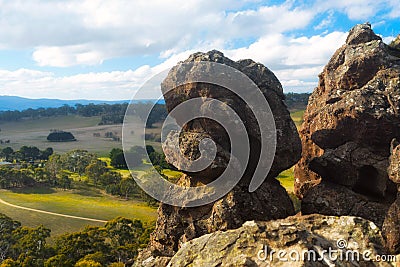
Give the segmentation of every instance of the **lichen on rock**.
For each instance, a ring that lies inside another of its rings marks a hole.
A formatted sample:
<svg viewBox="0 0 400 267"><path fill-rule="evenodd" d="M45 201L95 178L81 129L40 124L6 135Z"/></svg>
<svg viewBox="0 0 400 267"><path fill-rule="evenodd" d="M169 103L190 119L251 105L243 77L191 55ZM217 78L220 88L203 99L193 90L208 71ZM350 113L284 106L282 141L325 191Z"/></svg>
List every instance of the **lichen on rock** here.
<svg viewBox="0 0 400 267"><path fill-rule="evenodd" d="M392 55L393 48L383 43L382 39L373 32L370 24L360 24L351 29L345 44L336 51L319 76L319 84L310 97L300 132L303 150L301 159L295 168L295 192L304 202L302 212L306 214L315 213L362 216L374 221L377 225L382 226L385 213L396 197L397 192L395 184L389 178L387 168L389 164L389 150L391 139L400 137L400 58ZM325 203L326 207L321 210L319 202ZM315 186L322 181L321 186Z"/></svg>

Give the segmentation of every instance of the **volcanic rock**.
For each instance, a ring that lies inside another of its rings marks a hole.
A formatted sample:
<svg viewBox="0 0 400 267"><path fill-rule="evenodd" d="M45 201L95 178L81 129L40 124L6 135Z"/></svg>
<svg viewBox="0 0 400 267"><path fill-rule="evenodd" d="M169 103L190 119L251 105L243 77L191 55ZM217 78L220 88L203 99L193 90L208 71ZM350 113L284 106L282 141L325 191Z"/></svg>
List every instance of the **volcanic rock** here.
<svg viewBox="0 0 400 267"><path fill-rule="evenodd" d="M394 266L387 262L379 262L369 261L367 257L363 258L363 253L368 252L370 259L374 259L378 255L384 254L383 241L378 228L375 224L362 218L345 216L339 217L334 217L318 215L310 215L308 216L290 217L282 220L263 222L248 221L240 228L224 232L218 231L214 233L208 234L185 243L170 261L169 267L190 266L206 266L210 267L217 266ZM328 251L332 252L332 257L328 257ZM359 258L350 256L345 255L357 255L358 252ZM286 254L280 253L281 249Z"/></svg>
<svg viewBox="0 0 400 267"><path fill-rule="evenodd" d="M295 169L295 189L296 195L309 201L317 198L310 196L305 196L310 189L322 180L345 187L371 201L384 204L388 207L394 200L396 196L396 189L394 183L390 181L387 172L390 143L392 139L400 136L400 58L393 55L392 51L397 48L386 45L372 30L370 24L362 24L354 27L350 32L345 44L336 51L319 76L319 84L310 97L300 132L303 148L302 157ZM367 206L365 211L357 211L356 214L368 214ZM337 214L336 210L331 210L331 214ZM318 212L318 210L308 210L308 212ZM324 193L320 192L322 198Z"/></svg>
<svg viewBox="0 0 400 267"><path fill-rule="evenodd" d="M238 228L250 217L256 220L269 220L283 218L293 215L294 211L292 203L284 188L279 183L276 179L272 179L264 183L261 187L253 193L249 193L247 184L241 183L225 196L221 199L213 203L204 206L192 208L184 208L161 204L158 210L157 228L152 235L150 245L154 255L171 256L178 250L181 244L199 236L219 230L225 230ZM194 179L185 175L180 179L188 183L192 183Z"/></svg>
<svg viewBox="0 0 400 267"><path fill-rule="evenodd" d="M301 204L301 210L303 215L318 213L318 214L339 216L346 215L358 216L374 222L377 226L382 227L383 222L389 208L389 204L371 200L363 195L355 192L345 186L328 182L324 180L321 183L311 188L304 197Z"/></svg>
<svg viewBox="0 0 400 267"><path fill-rule="evenodd" d="M257 86L267 100L273 114L275 122L277 139L275 156L273 164L267 178L274 178L281 172L291 167L298 161L301 151L301 146L296 127L290 116L290 114L283 102L284 98L283 90L279 81L273 73L266 67L249 59L239 61L235 62L224 56L221 52L214 50L207 53L195 53L182 63L201 62L213 62L225 65L238 70L248 76ZM251 150L249 163L257 163L259 159L260 135L258 124L249 105L229 89L214 84L200 83L188 83L183 85L177 86L182 79L191 80L195 80L196 76L192 77L195 66L188 70L178 64L177 66L172 68L168 75L161 85L167 109L170 112L177 106L186 100L200 97L204 100L198 113L202 115L202 110L208 110L210 103L208 99L216 99L227 105L234 110L240 117L246 127L246 133L237 132L240 135L249 135ZM185 133L203 133L207 134L220 146L226 151L230 151L230 146L229 139L223 126L209 119L202 119L198 118L182 126ZM179 168L179 163L171 159L170 163ZM199 172L191 176L204 176L204 173ZM263 111L267 111L265 107L253 107ZM184 155L193 160L189 153ZM178 124L180 123L179 117L176 117ZM197 149L197 146L193 145L193 150ZM253 94L250 90L247 94ZM224 122L227 123L234 124L234 122ZM260 164L264 164L261 159ZM213 175L217 177L218 173ZM247 166L251 169L252 166Z"/></svg>
<svg viewBox="0 0 400 267"><path fill-rule="evenodd" d="M385 245L388 251L393 254L400 254L400 196L399 194L396 200L390 207L387 213L382 229L382 234L385 240Z"/></svg>
<svg viewBox="0 0 400 267"><path fill-rule="evenodd" d="M396 254L400 253L400 194L398 193L396 201L391 205L385 219L382 230L382 233L385 240L385 244L387 248L390 253ZM388 168L389 177L396 184L400 193L400 145L396 139L393 139L391 146L391 156L389 160L390 164Z"/></svg>
<svg viewBox="0 0 400 267"><path fill-rule="evenodd" d="M196 79L191 69L186 66L178 65L172 68L161 86L168 111L170 114L180 104L188 100L201 97L202 102L198 111L199 116L206 111L212 103L208 99L216 99L233 109L238 114L246 129L245 133L239 130L234 133L240 137L249 138L250 156L243 177L231 191L220 199L207 205L198 207L177 207L161 203L158 212L158 218L155 231L151 235L149 246L139 257L137 266L155 266L165 261L166 257L172 257L183 243L203 235L217 231L238 228L245 222L249 220L268 220L285 218L294 214L293 205L286 191L275 178L280 172L289 168L297 162L301 154L301 144L296 127L283 101L284 96L281 84L272 72L264 66L251 60L232 61L220 52L214 50L207 53L196 53L190 56L184 63L197 62L214 62L227 65L247 75L258 87L270 106L275 121L277 142L275 155L270 172L259 188L253 192L249 192L249 184L255 168L260 161L262 167L266 160L260 158L260 145L261 141L260 130L251 108L246 102L237 95L226 88L215 84L200 82L191 82L179 85L182 73L189 82ZM230 153L232 145L239 146L244 144L230 144L228 135L223 126L213 120L205 118L196 118L186 124L178 114L173 117L182 128L181 132L170 132L163 145L167 161L185 173L177 183L182 186L195 186L204 185L216 179L225 169L229 160L236 160L236 156ZM200 142L207 139L213 139L217 151L216 156L209 167L197 172L186 171L193 161L200 157ZM181 161L174 146L179 139L179 151L184 155L186 160ZM243 165L243 161L233 165L239 170ZM262 112L267 112L266 107L257 107ZM213 73L211 68L207 70L216 75L224 75L224 73ZM233 124L236 122L228 120L225 124ZM248 94L255 93L248 89Z"/></svg>

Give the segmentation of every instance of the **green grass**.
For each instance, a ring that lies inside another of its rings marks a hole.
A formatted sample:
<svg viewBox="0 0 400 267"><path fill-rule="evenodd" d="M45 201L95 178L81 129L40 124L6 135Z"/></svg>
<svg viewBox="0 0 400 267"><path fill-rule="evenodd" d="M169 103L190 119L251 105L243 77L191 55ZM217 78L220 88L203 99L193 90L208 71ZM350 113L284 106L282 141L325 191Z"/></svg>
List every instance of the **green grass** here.
<svg viewBox="0 0 400 267"><path fill-rule="evenodd" d="M300 111L295 111L290 113L291 116L297 127L298 128L300 127L303 122L303 120L304 110L298 110Z"/></svg>
<svg viewBox="0 0 400 267"><path fill-rule="evenodd" d="M161 172L163 172L163 174L167 176L169 180L170 181L174 183L181 177L183 173L181 172L169 169L165 169Z"/></svg>
<svg viewBox="0 0 400 267"><path fill-rule="evenodd" d="M277 178L283 187L289 192L294 192L294 167L291 168L282 172Z"/></svg>
<svg viewBox="0 0 400 267"><path fill-rule="evenodd" d="M82 186L83 187L68 191L43 188L30 188L11 191L5 190L0 190L0 198L12 204L37 209L58 213L104 220L109 220L119 216L130 218L140 219L144 222L154 222L156 219L156 209L148 206L144 202L132 200L123 200L105 195L97 190ZM14 219L19 221L24 225L33 227L42 224L52 230L53 235L58 235L67 232L77 231L88 225L102 225L102 223L93 222L44 214L10 207L0 203L0 213L3 213Z"/></svg>

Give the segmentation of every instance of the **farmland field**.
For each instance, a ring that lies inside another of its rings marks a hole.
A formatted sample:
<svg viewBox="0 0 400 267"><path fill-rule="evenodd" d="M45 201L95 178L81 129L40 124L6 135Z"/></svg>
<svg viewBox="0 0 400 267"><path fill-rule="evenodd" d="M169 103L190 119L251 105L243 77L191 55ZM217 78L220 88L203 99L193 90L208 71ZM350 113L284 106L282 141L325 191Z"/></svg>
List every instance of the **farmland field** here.
<svg viewBox="0 0 400 267"><path fill-rule="evenodd" d="M109 160L106 156L112 148L121 147L121 142L111 140L103 137L105 132L112 132L117 136L121 136L122 125L105 125L99 126L100 117L63 116L65 117L47 118L0 124L2 140L10 140L10 146L17 150L23 145L36 146L42 149L53 147L56 152L63 153L75 149L83 149L96 153L109 164ZM156 209L148 206L143 202L131 200L128 201L106 195L99 190L85 186L72 190L60 190L40 188L31 188L11 191L5 190L0 190L0 198L12 204L52 212L103 220L108 220L120 216L139 219L145 222L154 222L156 218ZM54 236L67 232L77 231L88 225L100 225L104 223L62 217L14 208L0 202L0 212L5 214L20 222L24 225L33 227L42 224L51 229ZM50 129L58 129L72 132L78 141L74 142L60 143L47 142L46 138ZM288 192L293 192L293 167L279 174L278 179ZM304 111L294 111L291 115L297 127L301 124ZM165 169L164 174L173 179L177 179L181 173ZM136 170L137 175L142 175L148 167ZM124 170L117 170L124 176L128 176L130 171ZM158 127L149 130L155 132L159 131ZM100 133L100 137L94 137L94 133ZM160 145L155 145L156 150L160 150ZM5 147L3 144L0 148Z"/></svg>
<svg viewBox="0 0 400 267"><path fill-rule="evenodd" d="M87 188L82 188L71 190L59 190L37 187L39 188L31 188L15 190L11 191L7 190L0 190L0 198L5 201L15 205L51 212L102 220L109 220L119 216L138 219L148 223L155 221L156 217L156 209L149 206L144 202L133 200L124 200L102 194L99 190ZM67 232L77 231L87 225L103 225L103 223L62 217L54 215L50 215L11 207L4 204L0 203L0 213L3 213L19 221L24 225L33 227L42 224L52 230L52 236L57 235Z"/></svg>

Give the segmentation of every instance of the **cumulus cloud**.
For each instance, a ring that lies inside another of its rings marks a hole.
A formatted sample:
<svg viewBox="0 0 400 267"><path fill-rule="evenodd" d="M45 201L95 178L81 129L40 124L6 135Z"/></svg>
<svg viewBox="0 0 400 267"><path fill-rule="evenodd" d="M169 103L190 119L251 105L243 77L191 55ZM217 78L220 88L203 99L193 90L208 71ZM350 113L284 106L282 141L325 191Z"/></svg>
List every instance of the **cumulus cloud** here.
<svg viewBox="0 0 400 267"><path fill-rule="evenodd" d="M50 72L45 72L23 69L12 71L0 70L0 85L3 94L15 94L35 98L41 97L71 99L130 99L145 81L157 74L170 68L178 62L187 58L194 50L187 50L169 57L162 63L152 67L145 65L133 70L90 73L59 77ZM296 38L285 37L283 34L264 36L246 48L234 49L221 49L226 55L236 60L246 58L251 58L268 66L278 77L287 91L308 91L315 87L318 74L331 55L344 41L346 33L334 32L324 36L319 36Z"/></svg>
<svg viewBox="0 0 400 267"><path fill-rule="evenodd" d="M41 66L63 67L77 65L90 65L99 64L105 60L116 57L129 55L160 54L167 56L174 52L181 52L191 48L203 47L206 43L218 43L225 45L237 39L246 38L258 38L260 33L275 32L283 32L304 27L313 19L313 12L294 7L288 2L281 5L262 6L254 10L239 10L247 1L238 1L234 2L225 0L209 1L196 0L192 1L182 1L178 0L166 1L157 0L115 1L96 0L72 1L44 1L34 0L27 2L17 1L0 1L1 16L0 21L0 46L11 48L34 48L33 59ZM226 11L226 6L230 6L230 11Z"/></svg>
<svg viewBox="0 0 400 267"><path fill-rule="evenodd" d="M62 0L58 1L42 0L25 1L21 0L8 1L0 0L0 49L18 49L22 51L31 51L32 58L39 70L44 69L84 66L89 72L93 66L100 66L110 59L127 57L134 58L148 55L159 60L151 66L144 65L133 70L92 72L74 75L60 75L61 71L47 71L29 70L22 67L17 71L0 70L0 85L3 94L15 94L32 97L42 97L106 99L129 99L136 89L153 75L174 65L196 51L220 50L233 59L251 58L268 66L282 82L286 91L298 91L311 90L316 84L318 74L336 49L344 42L347 33L337 31L320 33L336 21L336 12L342 12L352 20L365 20L381 12L389 19L399 17L398 0L340 0L334 1L314 0L306 3L289 0L279 4L268 4L258 0L229 1L225 0L204 1L160 0L120 0L116 1L100 0ZM314 30L313 34L299 34L303 29Z"/></svg>
<svg viewBox="0 0 400 267"><path fill-rule="evenodd" d="M310 91L317 85L318 75L322 69L337 48L338 49L344 42L348 33L340 32L333 32L326 35L319 35L308 37L293 38L280 34L265 36L261 38L246 48L227 50L226 54L236 60L246 58L250 58L262 63L271 69L281 81L284 87L285 91Z"/></svg>

